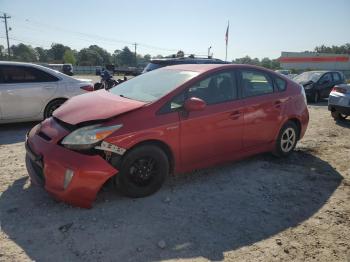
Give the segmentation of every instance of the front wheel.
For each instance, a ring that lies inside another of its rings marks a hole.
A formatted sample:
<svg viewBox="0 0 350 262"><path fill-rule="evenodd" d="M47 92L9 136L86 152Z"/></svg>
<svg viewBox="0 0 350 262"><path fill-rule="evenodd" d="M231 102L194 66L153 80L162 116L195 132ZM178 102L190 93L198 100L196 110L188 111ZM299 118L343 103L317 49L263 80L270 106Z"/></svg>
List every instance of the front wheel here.
<svg viewBox="0 0 350 262"><path fill-rule="evenodd" d="M156 146L150 145L144 145L131 150L124 158L121 164L120 171L115 178L115 182L118 190L124 195L135 198L148 196L159 190L164 182L169 172L169 163L167 155L165 154L163 150Z"/></svg>
<svg viewBox="0 0 350 262"><path fill-rule="evenodd" d="M295 123L290 121L289 121L281 128L280 132L276 141L275 149L273 153L277 156L280 157L288 156L294 149L297 143L298 138L298 134L299 132L297 127Z"/></svg>

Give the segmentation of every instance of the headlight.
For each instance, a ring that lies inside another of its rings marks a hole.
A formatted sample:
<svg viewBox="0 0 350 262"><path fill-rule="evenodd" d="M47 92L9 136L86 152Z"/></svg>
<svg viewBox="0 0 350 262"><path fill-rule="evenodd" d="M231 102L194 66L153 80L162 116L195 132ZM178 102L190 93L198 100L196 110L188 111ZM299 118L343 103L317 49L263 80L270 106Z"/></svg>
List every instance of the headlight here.
<svg viewBox="0 0 350 262"><path fill-rule="evenodd" d="M89 149L93 147L102 140L114 132L122 127L122 125L105 126L101 126L101 124L94 125L83 127L76 130L71 133L64 138L61 143L67 148L80 150Z"/></svg>

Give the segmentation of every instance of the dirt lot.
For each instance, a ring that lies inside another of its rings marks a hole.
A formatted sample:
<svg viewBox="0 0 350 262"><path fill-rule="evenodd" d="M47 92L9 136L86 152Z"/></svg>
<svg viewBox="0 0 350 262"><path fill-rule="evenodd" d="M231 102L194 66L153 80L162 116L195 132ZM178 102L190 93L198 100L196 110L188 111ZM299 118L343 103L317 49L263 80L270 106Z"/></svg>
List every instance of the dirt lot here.
<svg viewBox="0 0 350 262"><path fill-rule="evenodd" d="M55 202L41 189L30 185L24 163L24 135L35 123L0 126L0 217L1 221L0 244L0 261L157 261L164 260L199 261L216 260L241 261L350 261L350 121L335 124L327 110L326 103L310 107L310 125L305 137L299 144L295 153L287 159L276 159L269 154L265 154L227 165L170 178L160 192L147 198L132 200L114 193L111 187L106 187L99 195L93 209L85 210Z"/></svg>

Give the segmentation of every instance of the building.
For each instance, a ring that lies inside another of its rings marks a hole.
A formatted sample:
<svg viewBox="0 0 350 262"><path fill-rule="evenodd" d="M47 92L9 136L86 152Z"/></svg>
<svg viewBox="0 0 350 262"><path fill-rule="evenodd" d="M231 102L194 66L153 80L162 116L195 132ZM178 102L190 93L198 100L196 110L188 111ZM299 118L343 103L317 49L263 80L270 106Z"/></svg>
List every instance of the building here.
<svg viewBox="0 0 350 262"><path fill-rule="evenodd" d="M344 54L329 54L310 52L282 52L279 59L281 68L285 69L294 70L299 72L309 70L335 70L343 72L348 80L350 77L350 55Z"/></svg>

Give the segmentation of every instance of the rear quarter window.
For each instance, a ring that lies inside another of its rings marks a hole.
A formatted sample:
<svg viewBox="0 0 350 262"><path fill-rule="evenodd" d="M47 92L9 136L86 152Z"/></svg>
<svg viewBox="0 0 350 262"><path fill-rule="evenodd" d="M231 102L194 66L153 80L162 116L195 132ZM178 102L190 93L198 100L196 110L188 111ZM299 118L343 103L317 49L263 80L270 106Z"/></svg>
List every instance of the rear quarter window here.
<svg viewBox="0 0 350 262"><path fill-rule="evenodd" d="M284 80L278 77L277 77L273 80L275 80L275 84L277 88L278 91L285 91L287 87L287 82Z"/></svg>

